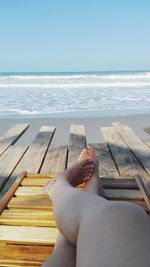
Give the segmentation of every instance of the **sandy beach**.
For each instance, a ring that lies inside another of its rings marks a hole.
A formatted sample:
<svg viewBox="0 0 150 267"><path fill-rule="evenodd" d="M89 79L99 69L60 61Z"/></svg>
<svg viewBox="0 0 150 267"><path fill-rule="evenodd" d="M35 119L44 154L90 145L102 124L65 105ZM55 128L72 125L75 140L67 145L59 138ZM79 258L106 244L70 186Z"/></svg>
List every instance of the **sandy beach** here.
<svg viewBox="0 0 150 267"><path fill-rule="evenodd" d="M88 143L104 142L100 133L100 127L110 127L112 122L121 122L126 124L130 126L138 136L145 140L149 139L150 137L144 132L143 128L149 128L150 124L149 120L150 116L149 114L143 115L120 116L113 117L81 118L33 118L11 119L0 119L0 136L12 126L17 123L22 123L26 122L30 124L28 131L21 137L18 143L26 144L30 144L33 140L38 131L42 125L52 125L56 127L56 131L52 143L55 146L59 146L68 144L69 140L69 129L71 124L85 124L85 130Z"/></svg>

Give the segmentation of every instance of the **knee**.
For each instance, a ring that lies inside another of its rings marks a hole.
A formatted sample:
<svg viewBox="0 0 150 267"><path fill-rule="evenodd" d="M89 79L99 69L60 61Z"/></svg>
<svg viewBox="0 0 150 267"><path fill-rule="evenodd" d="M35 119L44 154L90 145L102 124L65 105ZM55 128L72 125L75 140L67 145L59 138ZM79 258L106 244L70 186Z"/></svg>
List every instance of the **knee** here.
<svg viewBox="0 0 150 267"><path fill-rule="evenodd" d="M107 208L106 208L111 220L117 221L124 225L124 224L128 224L128 223L134 226L135 224L135 223L139 222L141 224L145 223L148 219L148 217L145 211L139 206L135 204L123 202L111 202Z"/></svg>

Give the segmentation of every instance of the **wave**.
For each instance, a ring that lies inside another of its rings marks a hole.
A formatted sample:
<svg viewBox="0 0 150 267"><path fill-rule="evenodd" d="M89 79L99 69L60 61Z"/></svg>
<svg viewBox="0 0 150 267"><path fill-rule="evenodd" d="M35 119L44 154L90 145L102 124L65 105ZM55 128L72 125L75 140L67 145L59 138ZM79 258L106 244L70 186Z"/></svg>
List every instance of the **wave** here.
<svg viewBox="0 0 150 267"><path fill-rule="evenodd" d="M3 80L10 80L8 81L15 80L78 80L82 79L87 80L94 80L92 79L101 80L121 80L145 79L150 79L150 72L138 73L125 73L119 74L115 73L111 74L81 74L75 75L77 74L70 75L72 74L66 75L68 74L64 75L0 75L0 81Z"/></svg>
<svg viewBox="0 0 150 267"><path fill-rule="evenodd" d="M51 89L58 89L77 88L75 89L88 88L93 89L98 88L96 89L103 88L135 88L150 87L150 81L148 82L126 82L102 83L98 82L92 83L69 83L71 84L66 83L44 84L46 83L40 84L35 83L25 84L4 84L0 84L0 87L1 89L6 88L14 88L18 89L23 88L28 88Z"/></svg>

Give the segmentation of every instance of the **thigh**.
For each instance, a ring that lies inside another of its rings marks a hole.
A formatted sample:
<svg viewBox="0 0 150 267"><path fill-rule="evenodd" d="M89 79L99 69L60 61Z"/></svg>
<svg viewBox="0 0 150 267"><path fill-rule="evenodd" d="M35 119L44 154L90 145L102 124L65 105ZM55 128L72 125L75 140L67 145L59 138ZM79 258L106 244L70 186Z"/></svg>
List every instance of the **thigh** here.
<svg viewBox="0 0 150 267"><path fill-rule="evenodd" d="M77 251L77 267L99 267L97 266L107 267L111 266L112 267L120 266L122 267L126 266L131 267L135 266L138 267L145 267L150 266L150 255L149 251L150 247L150 224L149 219L145 212L142 209L135 205L131 205L123 202L107 202L102 206L98 207L98 205L90 211L89 209L89 214L86 213L80 226L80 231L78 236Z"/></svg>

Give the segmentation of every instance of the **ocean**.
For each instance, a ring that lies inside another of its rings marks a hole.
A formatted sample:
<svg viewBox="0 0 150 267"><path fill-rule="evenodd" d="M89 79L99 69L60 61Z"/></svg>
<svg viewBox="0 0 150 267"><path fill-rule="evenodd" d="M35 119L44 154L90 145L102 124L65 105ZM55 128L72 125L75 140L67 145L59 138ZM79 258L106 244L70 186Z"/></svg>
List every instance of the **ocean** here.
<svg viewBox="0 0 150 267"><path fill-rule="evenodd" d="M81 117L114 116L150 113L150 71L132 71L130 72L95 72L49 73L0 73L0 118L12 118L35 117Z"/></svg>

